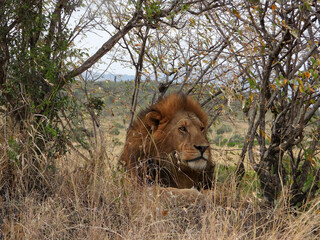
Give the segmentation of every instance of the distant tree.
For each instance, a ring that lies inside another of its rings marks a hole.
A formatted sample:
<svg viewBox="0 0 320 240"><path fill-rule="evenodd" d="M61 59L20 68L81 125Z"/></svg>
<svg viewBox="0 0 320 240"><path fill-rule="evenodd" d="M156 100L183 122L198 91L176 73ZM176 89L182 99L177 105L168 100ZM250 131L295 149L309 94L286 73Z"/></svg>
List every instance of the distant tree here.
<svg viewBox="0 0 320 240"><path fill-rule="evenodd" d="M220 35L232 33L232 37L228 43L228 47L231 52L230 57L235 67L235 72L243 72L243 78L235 79L240 85L249 86L249 91L234 95L243 102L243 111L247 115L249 127L238 167L238 172L240 180L244 170L243 162L247 151L249 151L249 159L259 177L263 194L270 203L277 200L280 195L286 193L290 196L290 204L298 205L315 195L320 186L319 157L319 114L318 110L320 105L319 78L319 68L320 62L319 51L320 23L319 12L320 6L318 1L244 1L234 5L228 9L224 9L228 14L217 14L211 18L221 28ZM254 159L253 150L253 143L255 139L259 142L261 157L258 161ZM270 142L270 146L266 146L266 140Z"/></svg>

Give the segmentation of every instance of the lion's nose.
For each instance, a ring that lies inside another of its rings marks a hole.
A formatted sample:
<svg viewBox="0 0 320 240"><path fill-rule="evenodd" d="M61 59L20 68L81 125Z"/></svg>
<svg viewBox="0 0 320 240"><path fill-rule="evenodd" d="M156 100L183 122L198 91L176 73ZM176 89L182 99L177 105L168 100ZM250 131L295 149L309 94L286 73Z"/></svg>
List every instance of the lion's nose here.
<svg viewBox="0 0 320 240"><path fill-rule="evenodd" d="M204 145L200 146L194 145L195 148L200 151L201 155L202 154L207 150L209 146L202 146Z"/></svg>

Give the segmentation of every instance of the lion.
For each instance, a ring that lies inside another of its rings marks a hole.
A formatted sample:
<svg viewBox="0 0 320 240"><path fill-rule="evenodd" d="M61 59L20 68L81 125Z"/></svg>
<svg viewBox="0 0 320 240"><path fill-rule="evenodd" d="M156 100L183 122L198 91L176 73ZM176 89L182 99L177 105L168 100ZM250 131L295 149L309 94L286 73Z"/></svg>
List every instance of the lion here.
<svg viewBox="0 0 320 240"><path fill-rule="evenodd" d="M210 146L207 138L208 122L208 117L205 111L201 107L199 103L190 96L180 93L173 93L168 96L161 99L156 103L147 109L139 113L129 129L123 151L120 157L120 162L129 173L146 183L157 183L164 187L183 189L186 188L211 189L213 181L214 164L211 158Z"/></svg>

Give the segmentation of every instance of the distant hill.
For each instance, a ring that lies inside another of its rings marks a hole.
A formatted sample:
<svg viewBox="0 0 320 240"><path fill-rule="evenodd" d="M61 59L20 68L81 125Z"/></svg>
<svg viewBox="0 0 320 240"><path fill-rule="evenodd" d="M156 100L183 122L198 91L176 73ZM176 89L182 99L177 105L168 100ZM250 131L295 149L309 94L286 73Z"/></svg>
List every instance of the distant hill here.
<svg viewBox="0 0 320 240"><path fill-rule="evenodd" d="M84 73L82 74L83 78L90 80L99 81L107 81L105 80L114 81L130 81L134 80L135 76L134 75L120 74L108 74L94 73L92 74Z"/></svg>
<svg viewBox="0 0 320 240"><path fill-rule="evenodd" d="M114 81L116 78L116 81L125 81L134 80L135 76L134 75L130 75L122 74L124 75L118 74L104 74L99 81L103 81L107 80Z"/></svg>

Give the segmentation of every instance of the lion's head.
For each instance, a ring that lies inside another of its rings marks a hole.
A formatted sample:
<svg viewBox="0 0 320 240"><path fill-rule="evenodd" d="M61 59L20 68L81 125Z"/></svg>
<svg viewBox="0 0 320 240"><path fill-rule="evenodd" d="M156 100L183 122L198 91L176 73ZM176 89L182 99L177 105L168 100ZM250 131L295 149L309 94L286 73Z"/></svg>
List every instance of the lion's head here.
<svg viewBox="0 0 320 240"><path fill-rule="evenodd" d="M206 136L208 124L207 114L204 112L199 104L189 96L178 93L174 93L162 99L148 109L140 113L129 130L125 146L122 154L120 160L131 173L138 174L144 178L154 181L159 181L161 184L172 187L184 188L193 187L210 187L213 176L213 164L211 158L209 143Z"/></svg>

